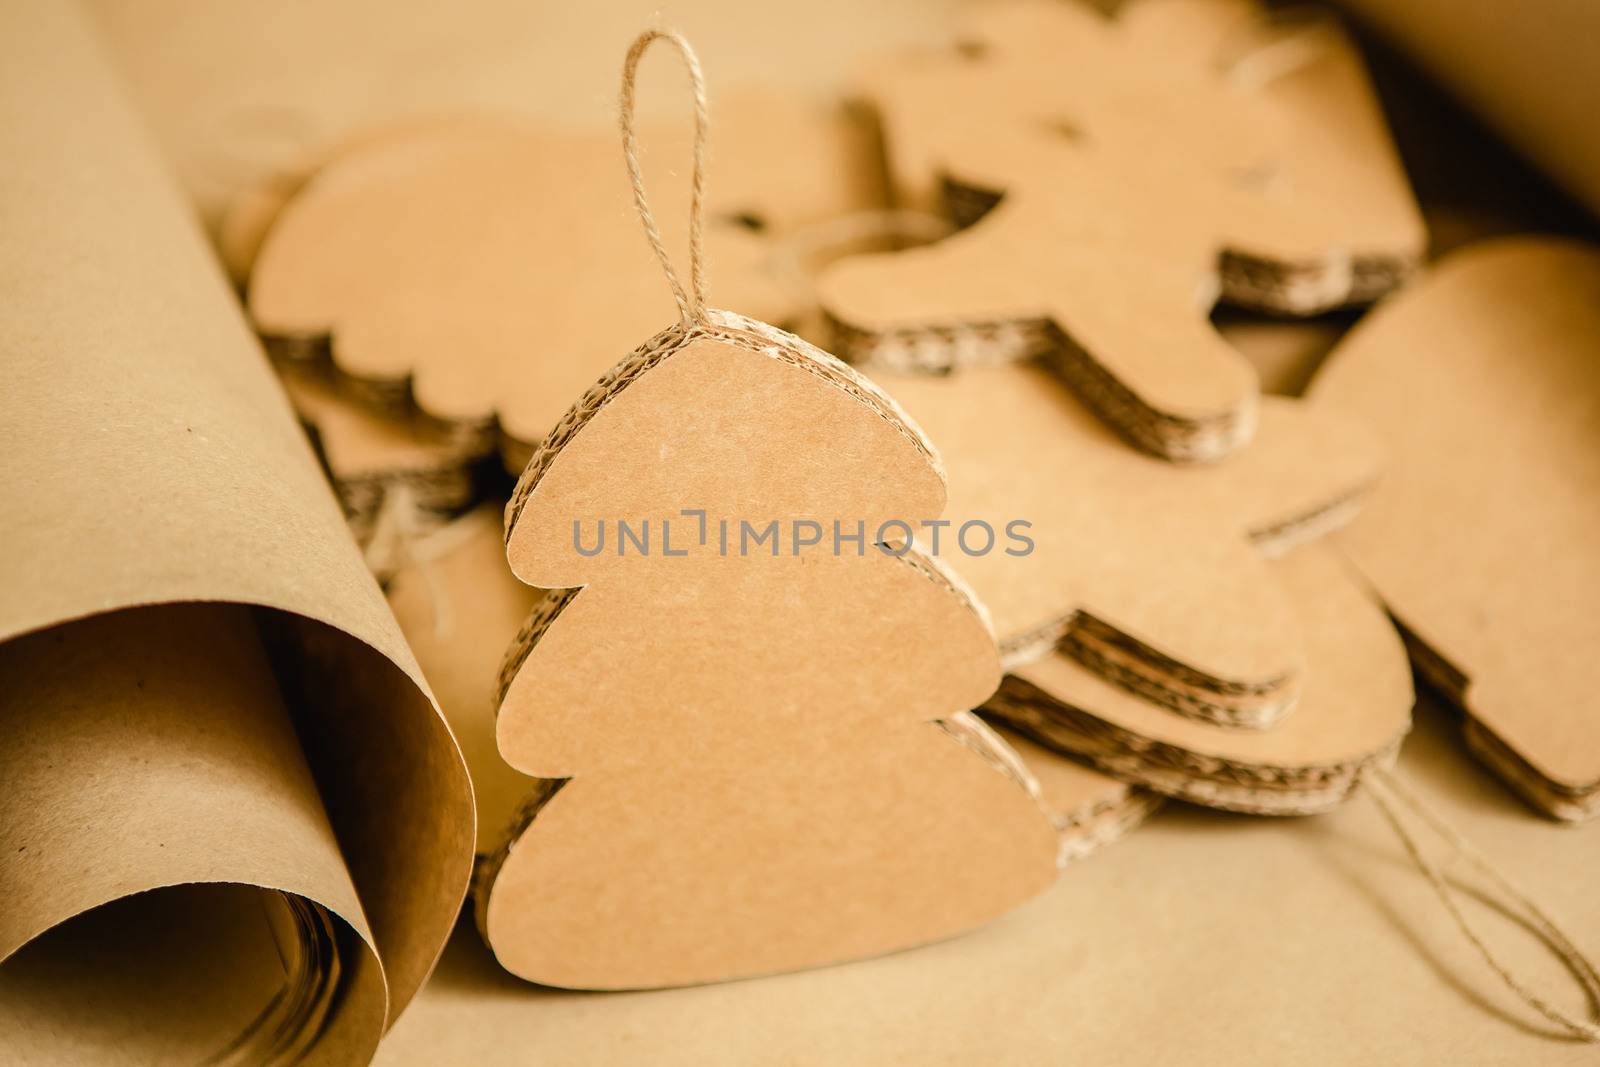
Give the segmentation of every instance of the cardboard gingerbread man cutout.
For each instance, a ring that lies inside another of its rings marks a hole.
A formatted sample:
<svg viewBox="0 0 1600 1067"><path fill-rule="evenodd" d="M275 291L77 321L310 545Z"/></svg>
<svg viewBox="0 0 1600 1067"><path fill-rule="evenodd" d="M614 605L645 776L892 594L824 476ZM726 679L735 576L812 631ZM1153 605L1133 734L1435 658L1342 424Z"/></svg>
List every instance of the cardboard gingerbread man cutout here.
<svg viewBox="0 0 1600 1067"><path fill-rule="evenodd" d="M484 864L477 915L488 942L508 970L545 984L592 989L662 987L778 972L879 954L962 933L1021 903L1053 880L1057 837L1019 760L970 713L999 683L999 658L984 612L942 567L882 533L890 520L937 513L945 506L941 465L926 438L879 390L834 358L770 326L706 307L696 231L704 179L697 137L690 287L679 285L642 195L630 121L632 72L648 43L665 37L688 58L704 128L704 101L694 54L679 36L649 32L636 41L624 69L624 143L646 232L661 259L684 317L621 362L578 402L535 454L507 511L508 559L520 579L550 589L509 654L496 730L501 754L521 772L564 781L532 796L503 848Z"/></svg>
<svg viewBox="0 0 1600 1067"><path fill-rule="evenodd" d="M1138 0L1109 20L1078 4L1027 0L982 9L968 53L883 63L865 88L885 126L890 165L902 195L926 201L916 182L941 182L959 221L972 224L945 240L908 250L851 257L832 265L818 281L820 302L838 328L838 348L850 361L938 370L1044 354L1098 414L1137 446L1171 460L1213 461L1248 443L1255 427L1257 382L1248 362L1215 331L1207 316L1218 297L1278 313L1307 314L1374 299L1406 276L1422 253L1423 228L1355 51L1333 26L1317 33L1302 67L1278 78L1252 74L1262 63L1218 68L1217 45L1261 14L1238 0Z"/></svg>

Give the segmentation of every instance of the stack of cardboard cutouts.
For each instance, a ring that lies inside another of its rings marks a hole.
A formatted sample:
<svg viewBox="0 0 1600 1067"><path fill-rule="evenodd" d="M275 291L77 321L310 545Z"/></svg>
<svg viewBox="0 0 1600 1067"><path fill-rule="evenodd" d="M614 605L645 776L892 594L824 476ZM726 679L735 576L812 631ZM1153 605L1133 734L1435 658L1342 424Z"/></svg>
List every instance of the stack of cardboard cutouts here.
<svg viewBox="0 0 1600 1067"><path fill-rule="evenodd" d="M989 10L960 54L885 64L867 89L883 120L893 172L902 187L938 179L955 197L957 217L977 221L952 237L919 249L847 259L823 274L818 290L846 357L898 366L948 367L1047 354L1088 403L1138 446L1173 459L1215 459L1248 441L1253 426L1257 383L1247 362L1220 338L1206 316L1219 293L1244 306L1300 314L1374 299L1405 275L1422 252L1423 230L1355 51L1334 25L1320 26L1291 41L1302 52L1287 67L1273 55L1284 42L1260 42L1260 11L1232 0L1135 0L1112 22L1077 4L1031 1ZM1225 63L1242 38L1251 44L1230 68Z"/></svg>
<svg viewBox="0 0 1600 1067"><path fill-rule="evenodd" d="M1329 809L1343 801L1368 769L1390 765L1408 728L1413 697L1405 649L1381 609L1344 573L1342 561L1325 545L1307 545L1270 564L1294 608L1304 646L1303 680L1294 710L1270 729L1240 730L1194 720L1145 701L1060 654L1017 668L986 709L1008 724L1054 747L1085 757L1110 774L1167 795L1204 805L1259 814L1305 814Z"/></svg>
<svg viewBox="0 0 1600 1067"><path fill-rule="evenodd" d="M1377 309L1341 344L1312 384L1318 409L1365 417L1382 436L1390 460L1385 479L1360 519L1339 541L1405 630L1419 671L1468 714L1467 737L1480 757L1535 807L1557 818L1577 820L1600 812L1600 717L1594 709L1600 676L1587 649L1595 642L1600 579L1600 250L1560 240L1527 238L1492 241L1451 254L1414 287Z"/></svg>
<svg viewBox="0 0 1600 1067"><path fill-rule="evenodd" d="M0 465L0 706L0 1042L17 1062L362 1062L423 981L455 920L471 868L471 797L459 754L183 197L147 140L84 16L68 4L0 8L0 100L53 102L0 113L0 199L8 208L0 249L9 274L0 308L0 350L7 352L0 420L7 428L7 461Z"/></svg>
<svg viewBox="0 0 1600 1067"><path fill-rule="evenodd" d="M891 552L873 536L889 517L941 514L946 499L942 470L927 438L875 387L829 355L771 327L724 311L705 311L643 344L573 406L532 460L507 511L508 556L519 579L550 590L509 652L496 728L501 755L526 774L569 780L525 809L506 845L483 866L478 921L501 963L519 975L550 984L600 989L676 985L817 966L913 946L972 929L1042 890L1055 874L1056 836L1017 757L965 710L985 700L999 680L999 659L982 609L931 559L902 544ZM814 532L866 531L839 551Z"/></svg>
<svg viewBox="0 0 1600 1067"><path fill-rule="evenodd" d="M1194 718L1235 726L1266 727L1289 711L1300 688L1301 640L1291 603L1261 556L1323 533L1348 518L1378 474L1378 451L1361 425L1286 398L1264 398L1259 432L1251 446L1221 462L1200 467L1171 464L1126 447L1046 367L1026 362L974 368L947 377L878 374L875 379L941 444L950 482L949 526L919 530L916 536L952 561L990 610L1008 669L1040 658L1058 646L1121 685Z"/></svg>
<svg viewBox="0 0 1600 1067"><path fill-rule="evenodd" d="M409 381L350 369L330 358L328 336L267 335L281 377L316 444L360 543L373 537L382 506L392 491L401 490L414 534L469 505L481 483L475 461L496 446L496 436L482 419L432 415L413 404ZM761 291L786 302L802 298L777 261L770 237L881 201L869 123L844 111L765 92L736 93L728 104L730 136L760 127L784 129L797 157L781 167L776 153L732 152L723 161L720 224L742 248L763 248ZM484 120L430 118L359 131L235 195L219 222L218 251L236 282L247 288L264 242L289 203L324 169L338 170L368 153L407 152L407 145L445 137ZM609 347L603 341L612 312L598 312L586 323L573 316L570 344L556 337L545 349L537 338L525 338L530 361L570 361L573 349L594 353L587 367L595 374L632 342L632 333ZM564 307L574 300L592 307L598 289L609 300L614 274L597 263L594 269L551 279L556 286L543 299ZM615 192L614 160L594 153L614 150L608 138L567 161L575 184L592 182ZM497 441L508 468L519 472L536 442L502 435ZM495 386L513 395L539 377L525 378L516 369ZM447 298L442 289L412 297L432 306ZM467 316L501 313L475 305L457 310ZM554 203L564 198L559 177L547 198ZM454 349L420 358L458 360ZM598 328L598 343L582 335Z"/></svg>
<svg viewBox="0 0 1600 1067"><path fill-rule="evenodd" d="M967 369L949 377L879 374L877 379L944 448L950 485L949 526L918 531L922 544L940 542L992 613L1010 676L987 710L1034 738L1090 760L1109 774L1162 793L1236 810L1286 814L1321 810L1341 801L1365 768L1391 760L1410 719L1409 675L1393 629L1316 544L1295 548L1348 521L1378 476L1378 449L1360 424L1288 398L1265 397L1256 440L1226 460L1200 467L1171 464L1126 447L1044 367L1028 362Z"/></svg>
<svg viewBox="0 0 1600 1067"><path fill-rule="evenodd" d="M403 414L414 406L481 452L499 448L509 469L520 471L542 435L589 384L658 325L670 308L635 229L613 134L582 135L481 118L416 124L359 139L338 152L283 203L263 193L246 200L226 230L266 235L235 241L251 259L248 290L250 312L274 351L289 357L328 351L342 384L381 409ZM729 303L767 320L790 321L806 302L777 262L775 236L803 224L878 201L861 123L801 101L748 93L731 101L708 240L708 253ZM650 133L654 159L681 158L681 130Z"/></svg>
<svg viewBox="0 0 1600 1067"><path fill-rule="evenodd" d="M366 541L387 498L403 490L423 523L440 521L472 503L476 484L470 451L441 430L414 419L404 421L378 414L342 395L323 367L304 365L278 365L279 376L296 411L313 442L358 541Z"/></svg>

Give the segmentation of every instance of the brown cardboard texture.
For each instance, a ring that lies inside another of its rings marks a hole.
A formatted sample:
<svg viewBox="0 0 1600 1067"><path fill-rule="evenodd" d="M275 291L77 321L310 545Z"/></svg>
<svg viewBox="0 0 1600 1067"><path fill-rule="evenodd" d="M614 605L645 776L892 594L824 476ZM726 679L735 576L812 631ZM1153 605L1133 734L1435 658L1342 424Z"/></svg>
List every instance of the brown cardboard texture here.
<svg viewBox="0 0 1600 1067"><path fill-rule="evenodd" d="M1285 41L1262 43L1227 67L1221 49L1261 30L1265 15L1245 3L1136 0L1113 22L1079 5L1034 0L986 9L967 50L946 56L885 63L865 90L883 117L892 168L900 175L935 176L952 192L958 220L973 224L946 240L912 250L849 258L824 273L818 285L823 307L837 321L842 354L853 360L938 368L1048 354L1089 404L1138 446L1172 459L1214 459L1247 442L1252 431L1256 383L1249 364L1218 335L1206 316L1219 293L1235 303L1298 315L1371 300L1398 283L1422 253L1423 229L1355 50L1334 25L1319 25L1289 42L1307 53L1283 73L1271 64Z"/></svg>
<svg viewBox="0 0 1600 1067"><path fill-rule="evenodd" d="M1339 541L1413 639L1419 668L1466 709L1476 724L1470 733L1487 762L1536 806L1559 818L1578 819L1600 811L1600 721L1593 712L1600 673L1584 650L1600 637L1593 604L1600 595L1600 559L1594 538L1600 527L1600 366L1600 250L1556 239L1517 238L1473 245L1447 257L1415 287L1375 310L1336 350L1311 386L1318 409L1362 416L1382 435L1391 463L1366 512Z"/></svg>
<svg viewBox="0 0 1600 1067"><path fill-rule="evenodd" d="M471 450L444 431L416 418L405 420L381 415L341 392L322 366L280 364L276 369L294 407L313 442L359 541L370 531L388 494L403 488L424 515L441 516L457 512L472 502L476 487Z"/></svg>
<svg viewBox="0 0 1600 1067"><path fill-rule="evenodd" d="M241 605L280 696L238 648L229 655L221 623L175 645L182 664L159 661L165 675L228 682L253 678L245 693L188 687L161 715L189 715L182 743L158 754L169 759L205 744L238 764L236 774L182 763L101 782L118 799L79 825L44 822L26 853L5 852L9 900L42 900L49 914L15 912L17 937L28 937L71 907L168 885L176 878L246 882L303 892L339 916L334 926L370 932L370 947L340 951L348 987L330 1007L337 1018L316 1051L330 1060L352 1060L408 1002L431 968L459 907L471 863L472 803L460 757L301 433L183 199L143 134L83 16L69 5L30 3L0 8L0 100L53 102L51 107L11 107L0 114L0 201L8 206L0 241L7 299L0 301L0 349L6 352L7 382L0 399L8 446L0 472L0 582L0 641L64 639L106 614L119 635L123 610L195 602ZM109 833L126 814L120 804L137 795L142 826L185 828L201 809L172 785L168 772L205 775L242 810L208 814L249 836L212 855L198 854L200 840L145 838L147 848L68 847L69 835ZM286 708L344 871L292 861L274 841L325 848L280 751L226 743L228 715L267 711L274 703ZM157 714L118 716L99 696L91 708L106 752L85 752L87 762L151 748ZM35 761L66 758L58 745L4 780L37 782L76 811L87 798L60 799L61 782ZM5 690L24 702L44 695L11 685L14 673L37 665L9 652ZM382 964L382 980L367 988L359 976L369 955ZM317 886L272 886L272 869L312 880ZM113 677L156 680L158 660ZM226 656L240 671L218 679L207 658ZM114 676L86 674L66 680L93 689ZM49 871L25 858L36 851L56 863ZM137 685L111 695L136 703Z"/></svg>
<svg viewBox="0 0 1600 1067"><path fill-rule="evenodd" d="M964 709L980 704L999 681L999 659L983 612L941 568L903 544L891 555L872 533L888 518L943 511L943 475L928 440L876 388L842 363L791 335L727 312L712 311L652 338L584 396L535 455L507 511L508 556L518 577L554 591L525 626L507 660L497 727L500 752L521 772L570 779L524 811L525 824L484 867L478 921L501 963L517 974L548 984L592 989L680 985L792 970L890 952L968 931L1029 898L1053 880L1057 837L1015 755ZM657 538L644 555L622 541L591 557L586 550L598 523L651 521ZM800 547L806 521L825 531L862 524L866 536L835 553L830 542ZM746 551L743 528L777 523L777 540ZM705 526L681 512L702 508Z"/></svg>
<svg viewBox="0 0 1600 1067"><path fill-rule="evenodd" d="M670 308L638 229L613 134L580 134L482 118L426 124L367 138L335 155L281 210L263 242L248 289L252 316L276 349L306 351L329 345L336 368L380 402L399 406L408 394L422 411L489 447L497 435L509 461L524 459L577 396L662 321ZM760 318L782 322L798 315L806 298L779 269L772 235L856 203L877 203L861 123L808 102L775 99L769 92L732 97L713 197L708 252L726 301ZM649 172L655 159L683 159L682 131L668 127L647 133ZM684 215L675 204L661 213L673 221Z"/></svg>
<svg viewBox="0 0 1600 1067"><path fill-rule="evenodd" d="M1241 732L1176 716L1109 683L1060 654L1016 670L987 708L1015 728L1090 760L1107 773L1167 795L1210 806L1259 814L1305 814L1329 809L1344 801L1368 767L1390 765L1409 726L1413 695L1409 668L1402 642L1380 607L1345 573L1343 560L1327 545L1307 545L1270 564L1292 604L1305 647L1305 667L1299 698L1292 712L1271 729Z"/></svg>
<svg viewBox="0 0 1600 1067"><path fill-rule="evenodd" d="M1041 802L1055 824L1059 838L1058 862L1061 866L1084 857L1117 840L1142 824L1163 802L1162 796L1115 779L1072 757L1047 748L1016 732L997 728L996 733L1014 751L1039 784Z"/></svg>
<svg viewBox="0 0 1600 1067"><path fill-rule="evenodd" d="M1252 445L1220 463L1199 467L1176 466L1127 448L1044 367L1027 362L970 369L948 377L879 374L876 379L942 447L951 491L944 541L958 540L963 524L982 521L1003 535L1015 522L1032 545L977 555L955 554L951 560L990 610L1007 668L1014 669L1061 647L1097 671L1191 717L1239 726L1267 726L1292 706L1302 651L1292 608L1261 556L1317 536L1347 519L1377 474L1377 448L1361 426L1287 398L1263 398L1260 428Z"/></svg>
<svg viewBox="0 0 1600 1067"><path fill-rule="evenodd" d="M717 212L766 233L784 234L825 220L879 206L886 200L874 126L859 110L764 89L734 89L718 100L719 130L731 150L718 155ZM247 283L264 240L284 208L315 174L351 152L381 141L403 141L414 134L446 131L462 119L432 117L361 129L321 146L305 146L298 157L253 184L247 184L229 198L217 222L216 243L230 274L241 287ZM740 146L766 142L774 130L782 130L789 149L784 153L741 151Z"/></svg>
<svg viewBox="0 0 1600 1067"><path fill-rule="evenodd" d="M542 784L510 768L496 746L497 674L506 651L541 595L514 577L506 560L502 509L487 504L407 546L407 563L393 575L387 586L389 602L462 750L472 782L478 815L477 853L491 854L516 827L511 823L529 794Z"/></svg>

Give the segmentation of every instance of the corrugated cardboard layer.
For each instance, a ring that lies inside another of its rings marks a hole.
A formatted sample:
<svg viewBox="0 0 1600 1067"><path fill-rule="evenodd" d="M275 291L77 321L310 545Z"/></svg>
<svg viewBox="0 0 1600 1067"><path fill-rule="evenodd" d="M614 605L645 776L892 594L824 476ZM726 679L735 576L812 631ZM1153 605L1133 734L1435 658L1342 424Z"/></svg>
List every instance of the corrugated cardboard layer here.
<svg viewBox="0 0 1600 1067"><path fill-rule="evenodd" d="M1347 572L1345 562L1326 545L1307 545L1270 565L1291 601L1305 644L1306 662L1303 686L1293 711L1268 730L1242 731L1185 719L1110 684L1060 654L1021 668L1001 691L1012 698L996 706L1000 714L1041 737L1087 756L1104 770L1192 802L1264 814L1301 814L1325 809L1345 801L1366 767L1390 763L1409 726L1413 694L1409 665L1400 638L1381 609Z"/></svg>

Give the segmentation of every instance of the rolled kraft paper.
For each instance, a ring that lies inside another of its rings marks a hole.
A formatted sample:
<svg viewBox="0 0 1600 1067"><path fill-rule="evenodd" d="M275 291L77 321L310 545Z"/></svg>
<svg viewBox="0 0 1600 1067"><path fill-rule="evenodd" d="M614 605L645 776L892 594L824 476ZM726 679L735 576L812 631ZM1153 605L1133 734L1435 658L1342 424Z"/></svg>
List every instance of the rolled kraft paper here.
<svg viewBox="0 0 1600 1067"><path fill-rule="evenodd" d="M367 572L289 409L185 202L143 133L84 17L73 5L27 0L0 7L0 227L0 422L7 442L0 464L0 642L125 608L196 601L253 605L255 623L381 964L391 1022L425 979L456 917L469 876L474 832L470 792L461 757L374 581ZM158 855L114 887L125 894L169 881ZM0 797L16 788L10 776L0 779Z"/></svg>
<svg viewBox="0 0 1600 1067"><path fill-rule="evenodd" d="M1600 137L1595 134L1594 108L1600 100L1600 66L1595 63L1595 45L1600 39L1600 6L1589 0L1537 0L1511 4L1500 0L1341 0L1342 5L1405 51L1513 145L1600 214Z"/></svg>
<svg viewBox="0 0 1600 1067"><path fill-rule="evenodd" d="M0 756L0 884L0 1027L21 1041L22 1062L98 1062L113 1050L133 1062L174 1062L174 1042L186 1036L201 1055L225 1049L270 1000L260 992L262 967L243 966L244 944L268 940L262 900L218 931L207 925L142 953L130 951L171 905L169 888L222 882L295 895L335 915L343 1005L313 1048L323 1063L370 1057L383 1028L383 983L362 909L248 607L226 604L182 604L129 609L51 628L0 645L0 719L6 730ZM43 1032L54 1002L97 1003L108 1016L82 1028L69 1024ZM188 1004L164 1001L161 990L181 989L207 974L235 987L221 1004L191 996ZM208 915L218 902L188 889L190 915ZM295 976L287 963L279 967L280 983ZM62 923L86 929L48 933ZM89 919L82 914L115 903Z"/></svg>

